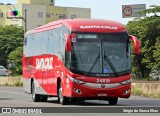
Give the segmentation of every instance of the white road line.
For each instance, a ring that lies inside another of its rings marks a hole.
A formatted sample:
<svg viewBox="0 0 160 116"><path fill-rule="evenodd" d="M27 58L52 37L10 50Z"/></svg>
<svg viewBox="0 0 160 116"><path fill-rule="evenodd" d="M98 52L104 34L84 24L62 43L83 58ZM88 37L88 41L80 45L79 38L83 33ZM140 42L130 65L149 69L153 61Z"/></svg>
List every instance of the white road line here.
<svg viewBox="0 0 160 116"><path fill-rule="evenodd" d="M11 93L16 94L20 94L29 95L25 93L14 92L2 91L0 91L2 93Z"/></svg>

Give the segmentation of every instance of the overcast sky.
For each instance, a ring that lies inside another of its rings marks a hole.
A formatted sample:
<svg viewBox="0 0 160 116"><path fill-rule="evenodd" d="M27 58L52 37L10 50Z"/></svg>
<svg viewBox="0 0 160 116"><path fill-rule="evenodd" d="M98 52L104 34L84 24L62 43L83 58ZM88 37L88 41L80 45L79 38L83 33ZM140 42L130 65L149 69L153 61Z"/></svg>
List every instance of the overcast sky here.
<svg viewBox="0 0 160 116"><path fill-rule="evenodd" d="M159 5L160 7L160 0L55 0L55 5L58 6L75 7L91 8L91 18L101 19L105 19L118 21L124 24L125 24L129 21L133 19L134 18L122 18L122 5L139 4L146 4L147 9L150 5ZM6 3L4 4L10 3L14 4L17 3L17 0L0 0L0 3Z"/></svg>

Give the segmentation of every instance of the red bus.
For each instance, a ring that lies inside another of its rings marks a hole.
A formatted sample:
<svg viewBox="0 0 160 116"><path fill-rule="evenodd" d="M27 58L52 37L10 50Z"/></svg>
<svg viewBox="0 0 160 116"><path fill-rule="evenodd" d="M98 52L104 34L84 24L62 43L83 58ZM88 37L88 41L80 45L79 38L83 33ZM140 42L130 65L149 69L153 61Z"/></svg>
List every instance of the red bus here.
<svg viewBox="0 0 160 116"><path fill-rule="evenodd" d="M117 105L118 98L129 98L131 94L131 58L130 41L133 41L135 55L140 53L140 44L138 39L134 36L128 34L126 28L121 24L117 22L108 20L79 19L66 19L53 22L29 31L25 34L23 54L23 72L24 90L27 92L32 94L32 98L34 102L47 101L48 97L54 97L58 96L58 101L63 105L68 104L72 100L88 100L92 99L99 100L106 100L109 104L113 105Z"/></svg>

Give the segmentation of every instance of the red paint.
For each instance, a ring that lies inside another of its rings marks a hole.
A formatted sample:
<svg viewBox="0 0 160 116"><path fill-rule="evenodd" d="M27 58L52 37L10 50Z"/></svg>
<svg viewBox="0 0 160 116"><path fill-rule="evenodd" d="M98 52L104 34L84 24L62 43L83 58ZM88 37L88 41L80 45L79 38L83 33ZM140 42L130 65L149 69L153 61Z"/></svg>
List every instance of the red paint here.
<svg viewBox="0 0 160 116"><path fill-rule="evenodd" d="M97 79L103 79L105 78L93 77L89 77L72 73L68 70L58 56L49 54L45 54L31 57L25 57L28 55L24 54L23 55L23 77L29 79L33 76L36 80L45 91L48 95L57 95L57 81L58 77L61 79L63 91L63 95L69 97L80 97L84 98L97 97L98 99L98 94L101 93L107 93L107 96L103 96L106 97L119 97L126 98L130 97L130 93L126 95L123 95L123 92L128 89L131 89L131 84L124 85L112 88L94 88L83 85L82 85L75 83L68 79L67 75L68 75L75 79L90 83L100 84L101 83L97 83ZM60 26L64 25L72 32L92 32L96 33L111 32L122 32L126 31L125 27L121 24L117 22L106 20L83 20L77 19L71 20L73 19L69 19L67 20L62 20L56 21L27 32L25 35L26 36L30 34L36 33L40 33L44 31L60 27ZM127 80L132 79L131 78L130 74L127 75L119 77L112 77L106 78L110 80L109 84L119 83ZM81 90L82 94L78 94L73 91L73 87ZM50 58L53 58L52 67L49 68L50 62L51 62ZM71 39L75 37L74 33L72 36L71 37ZM36 66L39 65L38 67ZM105 84L107 83L102 83Z"/></svg>
<svg viewBox="0 0 160 116"><path fill-rule="evenodd" d="M138 38L132 35L130 37L134 44L134 53L136 54L140 54L140 41L137 39Z"/></svg>

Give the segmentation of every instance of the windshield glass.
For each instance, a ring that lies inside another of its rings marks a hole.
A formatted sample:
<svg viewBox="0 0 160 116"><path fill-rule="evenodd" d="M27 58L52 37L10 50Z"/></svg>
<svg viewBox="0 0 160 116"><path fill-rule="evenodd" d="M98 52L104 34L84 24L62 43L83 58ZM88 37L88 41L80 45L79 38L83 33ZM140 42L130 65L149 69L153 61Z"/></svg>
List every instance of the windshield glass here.
<svg viewBox="0 0 160 116"><path fill-rule="evenodd" d="M128 37L127 33L112 33L110 34L77 34L76 42L75 40L73 43L71 57L71 69L73 72L85 75L94 76L116 76L126 74L126 72L129 73L130 69L130 51L129 46Z"/></svg>

